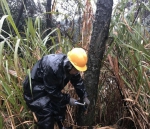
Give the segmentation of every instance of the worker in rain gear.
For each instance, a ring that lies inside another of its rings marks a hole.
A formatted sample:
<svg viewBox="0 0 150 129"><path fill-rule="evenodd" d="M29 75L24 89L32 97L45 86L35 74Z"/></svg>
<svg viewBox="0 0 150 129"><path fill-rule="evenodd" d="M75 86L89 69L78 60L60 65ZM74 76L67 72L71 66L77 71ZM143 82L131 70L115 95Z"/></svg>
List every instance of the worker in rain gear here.
<svg viewBox="0 0 150 129"><path fill-rule="evenodd" d="M76 99L72 98L71 98L69 94L62 93L61 91L66 85L70 80L71 83L74 87L79 98L89 106L90 102L87 97L87 93L84 86L83 80L80 75L79 71L86 71L87 69L86 62L87 64L87 55L84 49L80 48L74 48L66 54L52 54L44 56L36 63L32 69L31 73L31 77L30 79L27 75L23 83L24 97L25 100L27 105L35 114L38 120L38 125L39 129L52 129L54 128L54 124L56 121L60 129L62 129L62 123L65 118L66 108L66 104L70 104L72 106L76 105Z"/></svg>

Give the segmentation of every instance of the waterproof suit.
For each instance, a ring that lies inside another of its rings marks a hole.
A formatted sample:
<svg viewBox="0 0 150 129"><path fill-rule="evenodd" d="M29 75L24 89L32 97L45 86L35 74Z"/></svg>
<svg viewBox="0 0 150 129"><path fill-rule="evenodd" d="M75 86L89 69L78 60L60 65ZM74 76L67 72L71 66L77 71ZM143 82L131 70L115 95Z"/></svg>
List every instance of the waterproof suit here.
<svg viewBox="0 0 150 129"><path fill-rule="evenodd" d="M61 91L70 80L71 83L75 89L77 94L81 99L87 96L87 95L83 82L79 73L75 75L73 75L69 74L69 71L72 65L65 54L51 54L45 56L36 63L32 69L31 74L31 78L29 78L27 75L23 83L24 94L24 98L28 107L34 112L36 116L37 116L39 129L53 129L54 127L54 122L56 121L60 127L61 129L61 125L60 123L65 119L66 104L69 104L70 96L69 94L65 94L61 92ZM31 79L31 86L30 83L30 79Z"/></svg>

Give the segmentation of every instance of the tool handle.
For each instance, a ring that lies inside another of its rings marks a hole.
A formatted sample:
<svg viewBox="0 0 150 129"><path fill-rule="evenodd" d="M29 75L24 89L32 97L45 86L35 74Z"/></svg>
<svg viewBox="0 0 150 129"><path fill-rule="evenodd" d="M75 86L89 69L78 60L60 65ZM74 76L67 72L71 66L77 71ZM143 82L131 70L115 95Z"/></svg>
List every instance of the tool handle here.
<svg viewBox="0 0 150 129"><path fill-rule="evenodd" d="M84 103L81 103L77 101L76 100L75 104L78 105L84 106L85 105L85 101Z"/></svg>

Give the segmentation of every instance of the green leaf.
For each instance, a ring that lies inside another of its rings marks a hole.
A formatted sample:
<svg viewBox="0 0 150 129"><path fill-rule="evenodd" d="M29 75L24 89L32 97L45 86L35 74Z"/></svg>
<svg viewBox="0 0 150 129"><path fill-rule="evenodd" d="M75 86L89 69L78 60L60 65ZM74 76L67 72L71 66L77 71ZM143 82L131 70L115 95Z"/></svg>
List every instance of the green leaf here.
<svg viewBox="0 0 150 129"><path fill-rule="evenodd" d="M0 21L0 35L1 33L1 32L4 21L8 16L9 15L6 15L2 16L2 17Z"/></svg>

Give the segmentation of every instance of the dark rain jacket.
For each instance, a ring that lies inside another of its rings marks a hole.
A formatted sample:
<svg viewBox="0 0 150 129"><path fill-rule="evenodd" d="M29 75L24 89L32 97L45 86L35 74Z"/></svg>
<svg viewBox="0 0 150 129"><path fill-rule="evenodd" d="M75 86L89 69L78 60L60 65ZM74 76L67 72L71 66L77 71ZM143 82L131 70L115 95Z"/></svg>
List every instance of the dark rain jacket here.
<svg viewBox="0 0 150 129"><path fill-rule="evenodd" d="M47 104L52 103L52 105L55 105L55 109L57 110L61 110L65 105L69 103L70 98L69 94L65 94L61 92L61 91L69 81L71 82L75 89L78 96L82 99L82 98L87 96L83 82L79 73L75 75L73 75L69 74L69 68L71 65L66 55L64 54L51 54L45 56L36 63L33 68L31 72L31 86L30 84L29 77L27 76L23 84L24 94L24 98L29 108L34 112L35 112L45 107Z"/></svg>

